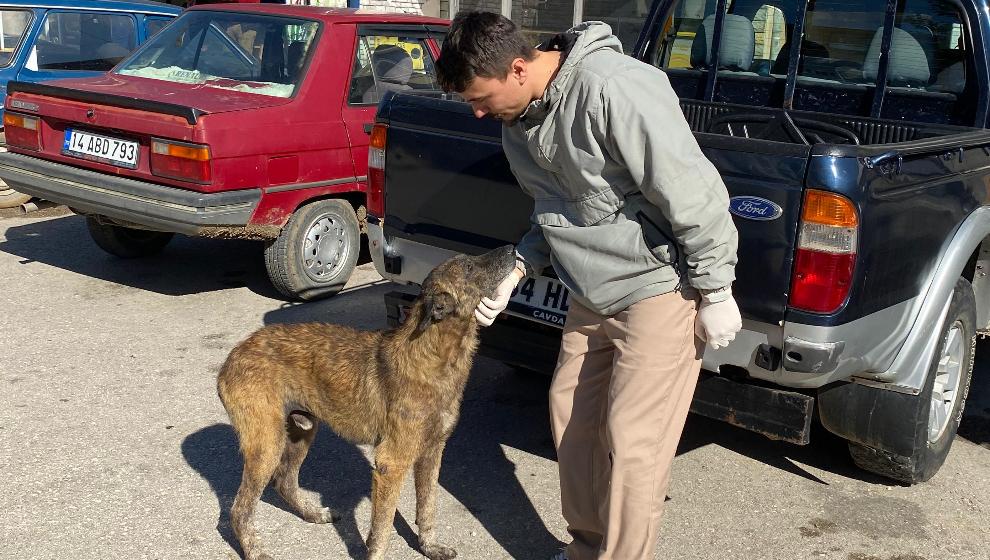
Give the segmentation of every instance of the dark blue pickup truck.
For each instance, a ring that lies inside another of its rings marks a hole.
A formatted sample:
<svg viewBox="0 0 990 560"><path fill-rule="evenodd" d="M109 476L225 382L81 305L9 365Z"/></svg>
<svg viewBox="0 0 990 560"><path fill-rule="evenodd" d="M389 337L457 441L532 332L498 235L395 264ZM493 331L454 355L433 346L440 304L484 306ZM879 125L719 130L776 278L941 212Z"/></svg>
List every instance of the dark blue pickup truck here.
<svg viewBox="0 0 990 560"><path fill-rule="evenodd" d="M704 151L725 178L740 239L735 294L743 315L743 330L728 348L707 351L692 410L790 442L808 443L812 418L848 441L853 458L860 467L909 483L925 481L938 471L953 440L971 381L975 336L990 332L990 132L987 128L990 105L990 14L986 0L907 0L886 3L866 0L657 0L630 55L664 69L681 101L682 109ZM452 252L476 253L520 238L528 228L532 203L516 185L500 148L500 123L474 119L468 104L441 96L396 95L382 101L372 135L369 222L372 257L385 278L414 285ZM514 295L507 315L484 332L483 352L524 368L548 370L553 367L569 294L548 269L544 278L525 280ZM398 321L406 301L398 294L386 296L391 319Z"/></svg>

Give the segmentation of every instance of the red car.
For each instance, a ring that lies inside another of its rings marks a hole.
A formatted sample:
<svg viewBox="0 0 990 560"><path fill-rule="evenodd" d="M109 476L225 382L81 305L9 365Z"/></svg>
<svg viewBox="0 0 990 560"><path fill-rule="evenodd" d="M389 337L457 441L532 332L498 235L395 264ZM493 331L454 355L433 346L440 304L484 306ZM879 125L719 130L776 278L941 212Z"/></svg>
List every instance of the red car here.
<svg viewBox="0 0 990 560"><path fill-rule="evenodd" d="M434 64L448 21L433 18L388 14L365 14L355 10L264 4L211 4L190 8L107 75L37 84L10 83L4 120L10 153L0 154L0 176L16 190L65 205L86 216L90 234L101 248L120 257L137 257L160 252L175 234L266 240L264 258L271 280L279 291L291 298L314 299L338 292L357 263L366 209L382 204L380 194L367 192L369 132L378 101L389 90L437 92Z"/></svg>

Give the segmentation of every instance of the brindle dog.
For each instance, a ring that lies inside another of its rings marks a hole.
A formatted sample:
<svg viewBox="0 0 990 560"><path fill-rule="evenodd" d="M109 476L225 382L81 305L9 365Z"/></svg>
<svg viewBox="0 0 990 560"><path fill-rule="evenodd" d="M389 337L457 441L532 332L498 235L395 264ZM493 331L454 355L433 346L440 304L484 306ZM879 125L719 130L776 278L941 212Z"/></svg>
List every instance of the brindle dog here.
<svg viewBox="0 0 990 560"><path fill-rule="evenodd" d="M241 484L231 510L231 523L247 560L271 559L262 549L253 522L257 500L272 479L279 494L308 522L325 523L336 519L329 511L301 494L297 476L317 431L316 421L323 421L340 436L352 442L375 445L371 495L372 521L367 543L369 560L384 558L402 482L411 468L414 472L417 503L416 521L422 553L432 560L450 560L457 552L437 543L435 531L435 497L442 452L457 420L463 392L478 342L478 326L473 312L481 298L490 294L515 266L513 247L506 246L477 257L456 255L433 270L423 284L421 293L403 324L390 331L361 331L338 325L316 323L268 326L257 331L231 351L218 376L218 392L239 439L244 466Z"/></svg>

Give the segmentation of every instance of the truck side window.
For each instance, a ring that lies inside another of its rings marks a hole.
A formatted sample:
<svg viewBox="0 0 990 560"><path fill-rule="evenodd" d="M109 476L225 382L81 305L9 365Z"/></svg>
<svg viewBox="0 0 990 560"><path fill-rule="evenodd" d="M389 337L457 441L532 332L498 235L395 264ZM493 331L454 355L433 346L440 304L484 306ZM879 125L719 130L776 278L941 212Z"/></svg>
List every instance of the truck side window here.
<svg viewBox="0 0 990 560"><path fill-rule="evenodd" d="M432 58L424 39L412 37L373 35L359 36L348 99L348 103L360 105L377 104L386 91L440 90Z"/></svg>
<svg viewBox="0 0 990 560"><path fill-rule="evenodd" d="M112 68L136 47L136 20L130 15L78 12L49 12L46 16L27 67L33 70L59 70L106 71Z"/></svg>
<svg viewBox="0 0 990 560"><path fill-rule="evenodd" d="M8 66L13 59L24 36L33 18L31 10L3 9L0 13L0 67Z"/></svg>

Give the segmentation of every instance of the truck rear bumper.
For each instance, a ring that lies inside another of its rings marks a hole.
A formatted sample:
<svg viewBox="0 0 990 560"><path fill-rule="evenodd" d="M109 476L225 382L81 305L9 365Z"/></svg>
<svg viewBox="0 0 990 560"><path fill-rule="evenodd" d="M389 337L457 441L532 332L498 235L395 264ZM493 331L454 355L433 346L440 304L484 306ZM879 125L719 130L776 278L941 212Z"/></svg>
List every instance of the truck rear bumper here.
<svg viewBox="0 0 990 560"><path fill-rule="evenodd" d="M247 225L261 198L260 188L208 194L110 175L19 154L0 152L0 177L12 188L23 193L69 206L81 213L102 215L121 222L139 225L151 229L197 235L212 227L234 227Z"/></svg>
<svg viewBox="0 0 990 560"><path fill-rule="evenodd" d="M803 445L810 442L810 431L815 398L801 393L735 381L703 371L699 380L691 407L691 412L723 421L748 430L754 431L772 439ZM553 371L559 346L561 333L560 329L536 324L522 318L508 317L498 321L490 327L483 329L479 351L483 355L517 366L546 373ZM390 292L385 297L388 322L395 327L404 317L404 309L412 303L414 296L408 293Z"/></svg>

